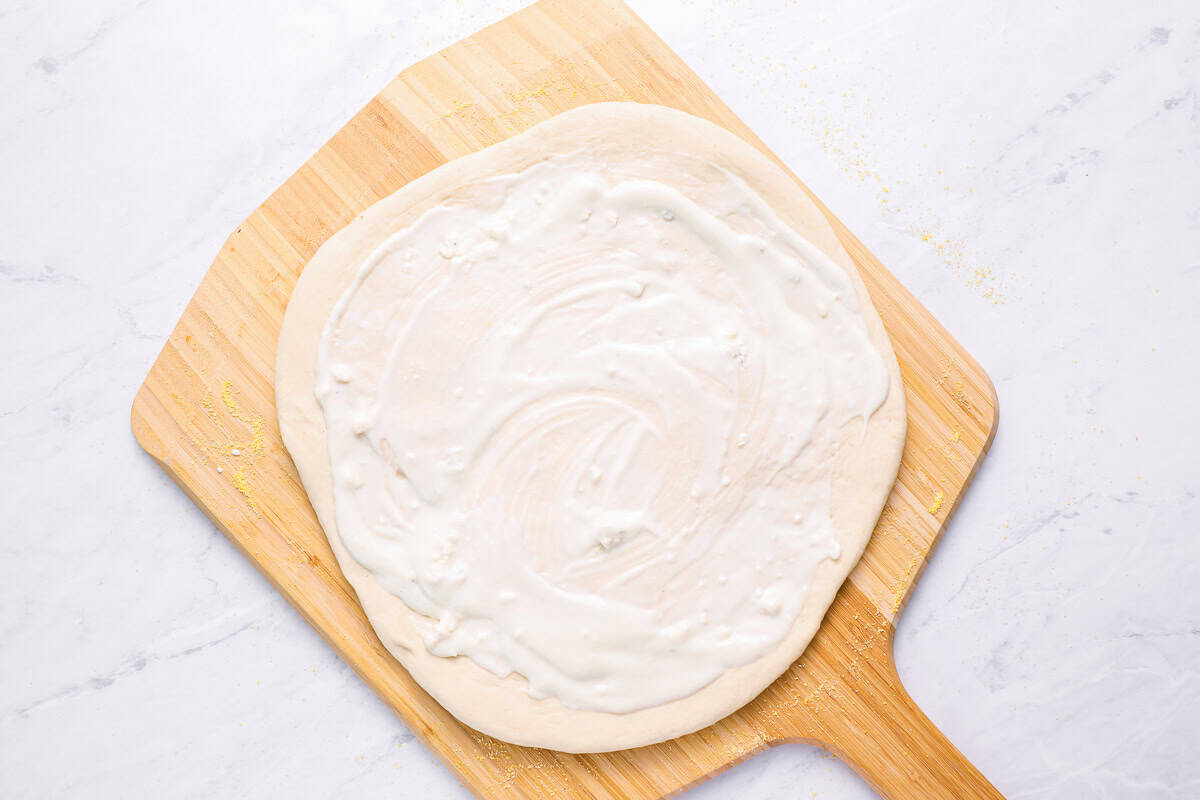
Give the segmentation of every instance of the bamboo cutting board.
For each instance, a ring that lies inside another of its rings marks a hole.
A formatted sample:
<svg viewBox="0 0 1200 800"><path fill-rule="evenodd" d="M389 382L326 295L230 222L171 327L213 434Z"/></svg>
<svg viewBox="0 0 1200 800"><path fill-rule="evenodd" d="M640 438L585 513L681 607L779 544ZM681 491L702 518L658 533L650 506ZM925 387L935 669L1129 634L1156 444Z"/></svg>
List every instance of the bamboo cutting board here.
<svg viewBox="0 0 1200 800"><path fill-rule="evenodd" d="M571 755L508 745L461 726L416 685L377 640L326 543L275 425L272 368L277 335L291 290L306 262L326 239L371 204L445 161L486 147L572 106L603 100L632 100L673 106L719 123L774 157L760 140L633 13L615 0L543 0L402 72L235 231L224 245L136 397L131 424L140 443L325 639L478 796L488 798L659 798L679 792L769 746L794 740L818 744L844 759L885 796L895 798L1000 797L915 706L899 683L891 653L894 621L993 437L996 420L995 394L987 375L840 222L821 207L859 268L891 337L905 382L910 427L899 478L868 547L802 658L750 705L705 730L656 746L599 755Z"/></svg>

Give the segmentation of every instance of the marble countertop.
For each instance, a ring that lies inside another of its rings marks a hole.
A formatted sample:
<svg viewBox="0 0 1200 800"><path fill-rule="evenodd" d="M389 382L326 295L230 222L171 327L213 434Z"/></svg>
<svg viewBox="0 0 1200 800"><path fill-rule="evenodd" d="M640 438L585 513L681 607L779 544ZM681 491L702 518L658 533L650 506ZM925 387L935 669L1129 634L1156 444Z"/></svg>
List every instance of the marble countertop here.
<svg viewBox="0 0 1200 800"><path fill-rule="evenodd" d="M829 2L632 2L633 6L836 212L992 374L1003 417L993 448L898 625L897 664L911 695L1008 798L1170 798L1200 795L1200 566L1200 434L1194 421L1200 321L1200 8L1195 2L948 3L931 0ZM8 2L0 13L0 349L8 388L0 398L0 518L7 519L0 558L0 793L7 797L464 797L468 795L135 444L127 423L132 396L227 233L401 68L520 6L520 2L152 0ZM846 767L817 749L794 745L763 753L691 792L688 798L869 798L872 791Z"/></svg>

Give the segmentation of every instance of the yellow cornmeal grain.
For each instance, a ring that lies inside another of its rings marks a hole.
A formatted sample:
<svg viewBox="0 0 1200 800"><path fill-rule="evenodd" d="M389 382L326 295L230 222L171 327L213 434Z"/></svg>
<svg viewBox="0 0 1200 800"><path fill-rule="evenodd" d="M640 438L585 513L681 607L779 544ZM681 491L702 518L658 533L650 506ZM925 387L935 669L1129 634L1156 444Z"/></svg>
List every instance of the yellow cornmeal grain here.
<svg viewBox="0 0 1200 800"><path fill-rule="evenodd" d="M246 466L241 466L232 476L232 481L235 487L247 500L249 505L256 510L258 509L257 503L252 492L252 488L246 475Z"/></svg>
<svg viewBox="0 0 1200 800"><path fill-rule="evenodd" d="M206 393L200 401L200 407L210 419L215 420L216 418L216 413L211 394Z"/></svg>
<svg viewBox="0 0 1200 800"><path fill-rule="evenodd" d="M962 441L962 428L956 428L952 434L946 439L944 444L939 444L935 441L926 445L926 451L936 454L952 463L961 463L964 454L970 454Z"/></svg>
<svg viewBox="0 0 1200 800"><path fill-rule="evenodd" d="M576 70L575 65L569 63L559 66L560 72L551 76L532 86L518 86L500 91L510 110L491 114L471 100L452 100L447 116L473 123L490 130L498 130L502 124L511 133L520 131L528 127L527 118L531 113L538 114L542 111L543 98L559 97L574 98L583 93L592 101L603 100L633 100L632 96L628 90L614 83L602 81L590 81Z"/></svg>
<svg viewBox="0 0 1200 800"><path fill-rule="evenodd" d="M954 365L951 361L944 359L940 359L937 366L939 375L936 381L937 385L942 386L950 379L952 369L954 369Z"/></svg>
<svg viewBox="0 0 1200 800"><path fill-rule="evenodd" d="M938 491L934 497L933 501L927 509L930 514L936 515L940 510L943 504L944 498L944 492Z"/></svg>
<svg viewBox="0 0 1200 800"><path fill-rule="evenodd" d="M971 404L966 395L963 381L956 381L954 385L954 390L952 393L952 398L963 410L971 411Z"/></svg>
<svg viewBox="0 0 1200 800"><path fill-rule="evenodd" d="M251 439L246 442L230 438L223 420L218 414L212 393L205 393L198 403L200 413L190 412L187 417L189 425L187 433L194 446L209 456L217 464L217 473L224 473L229 468L228 477L238 492L244 497L252 510L261 514L251 481L255 463L265 450L265 418L251 416L242 409L236 398L236 390L231 380L222 381L221 398L228 414L251 429ZM250 462L233 470L227 459L243 457ZM216 425L216 433L223 434L224 442L213 441L210 425Z"/></svg>
<svg viewBox="0 0 1200 800"><path fill-rule="evenodd" d="M910 579L919 565L920 560L914 556L910 561L904 575L892 585L892 594L890 606L892 615L896 615L899 611L908 588L911 584ZM940 505L943 493L939 492L936 502Z"/></svg>
<svg viewBox="0 0 1200 800"><path fill-rule="evenodd" d="M257 455L263 452L265 439L264 428L265 423L263 417L251 417L243 411L234 396L233 381L227 380L222 383L221 397L231 416L251 426L252 432L252 437L246 449L252 454ZM237 443L231 445L231 449L242 449Z"/></svg>

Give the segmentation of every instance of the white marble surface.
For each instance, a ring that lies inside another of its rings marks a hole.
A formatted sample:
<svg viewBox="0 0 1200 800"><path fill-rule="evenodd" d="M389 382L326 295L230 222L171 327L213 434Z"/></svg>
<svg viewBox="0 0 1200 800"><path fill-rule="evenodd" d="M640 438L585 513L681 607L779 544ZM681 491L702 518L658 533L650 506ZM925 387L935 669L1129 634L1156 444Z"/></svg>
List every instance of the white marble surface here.
<svg viewBox="0 0 1200 800"><path fill-rule="evenodd" d="M899 672L929 715L1009 798L1163 798L1200 796L1200 570L1196 407L1200 285L1200 4L1179 2L797 2L633 2L636 9L830 205L990 371L1001 397L1002 423L993 449L898 627ZM466 793L135 445L126 422L133 394L225 235L400 68L517 7L511 2L59 0L7 1L0 8L0 342L5 378L0 403L2 553L0 557L0 795L7 797L466 797ZM689 797L864 798L872 793L849 769L816 750L794 745L762 755L697 789Z"/></svg>

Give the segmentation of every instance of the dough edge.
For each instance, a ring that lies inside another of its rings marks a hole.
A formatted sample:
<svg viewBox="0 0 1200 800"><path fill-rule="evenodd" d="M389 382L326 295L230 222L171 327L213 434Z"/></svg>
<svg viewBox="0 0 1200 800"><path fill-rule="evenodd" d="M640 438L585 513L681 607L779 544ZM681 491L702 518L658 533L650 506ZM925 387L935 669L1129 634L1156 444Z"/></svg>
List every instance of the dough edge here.
<svg viewBox="0 0 1200 800"><path fill-rule="evenodd" d="M328 239L307 263L289 301L277 343L275 383L277 414L282 437L339 564L382 643L424 689L460 721L484 733L515 744L572 752L602 752L642 746L681 736L712 724L751 701L802 655L839 589L863 553L896 478L906 433L903 384L892 346L860 275L823 214L787 172L752 145L718 125L670 107L606 101L571 109L497 144L439 166L377 202ZM590 146L615 146L666 150L679 149L712 162L741 177L765 199L783 221L841 266L851 277L872 343L883 355L890 377L889 395L864 429L855 421L845 427L833 469L832 514L841 557L818 564L794 626L775 648L755 661L727 671L696 693L665 704L624 714L566 708L556 698L532 699L521 677L498 678L464 657L448 659L430 655L409 619L410 609L380 586L372 573L355 561L340 540L335 523L331 472L323 414L313 393L317 346L330 309L349 285L362 261L390 234L455 193L462 186L494 175L515 172L552 155Z"/></svg>

